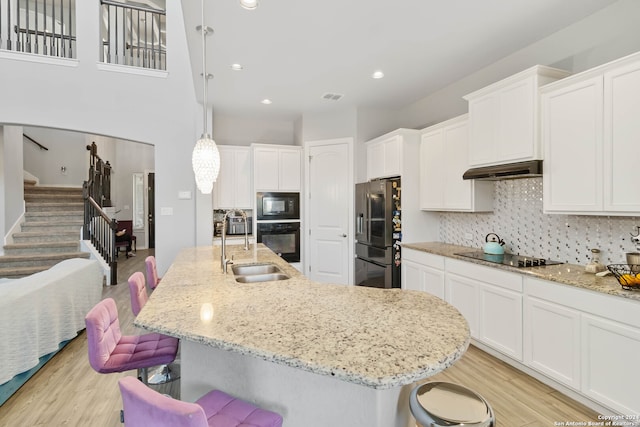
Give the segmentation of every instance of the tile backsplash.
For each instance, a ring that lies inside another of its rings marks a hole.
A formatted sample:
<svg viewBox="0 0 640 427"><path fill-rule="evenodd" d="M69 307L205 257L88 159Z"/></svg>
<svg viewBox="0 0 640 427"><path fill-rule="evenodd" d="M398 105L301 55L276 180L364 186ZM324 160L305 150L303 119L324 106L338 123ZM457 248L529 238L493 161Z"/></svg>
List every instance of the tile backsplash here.
<svg viewBox="0 0 640 427"><path fill-rule="evenodd" d="M542 178L528 178L495 182L494 213L440 213L440 241L448 243L481 248L488 233L497 233L505 242L505 251L513 253L550 259L586 266L591 257L591 248L601 249L601 260L602 264L625 263L625 253L637 251L629 235L640 225L640 217L590 216L543 214ZM465 240L465 233L472 234L472 240Z"/></svg>

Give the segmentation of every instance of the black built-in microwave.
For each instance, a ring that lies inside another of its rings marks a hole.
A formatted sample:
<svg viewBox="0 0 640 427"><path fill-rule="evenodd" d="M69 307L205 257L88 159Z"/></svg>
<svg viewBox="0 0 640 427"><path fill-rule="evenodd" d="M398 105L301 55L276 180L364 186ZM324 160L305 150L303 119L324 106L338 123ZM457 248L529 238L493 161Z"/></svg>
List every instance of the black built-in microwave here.
<svg viewBox="0 0 640 427"><path fill-rule="evenodd" d="M300 208L299 193L295 192L258 192L256 204L257 210L257 220L269 220L300 219Z"/></svg>

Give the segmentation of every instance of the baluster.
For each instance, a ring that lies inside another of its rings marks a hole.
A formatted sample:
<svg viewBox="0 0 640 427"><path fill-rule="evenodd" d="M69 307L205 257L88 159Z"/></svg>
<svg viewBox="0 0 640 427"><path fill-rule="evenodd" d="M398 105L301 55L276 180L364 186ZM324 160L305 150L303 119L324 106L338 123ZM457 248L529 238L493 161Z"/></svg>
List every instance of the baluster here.
<svg viewBox="0 0 640 427"><path fill-rule="evenodd" d="M66 57L66 47L64 41L64 28L65 24L64 19L64 10L63 8L64 0L61 0L60 5L60 39L61 51L59 51L59 56Z"/></svg>
<svg viewBox="0 0 640 427"><path fill-rule="evenodd" d="M73 11L72 7L71 0L68 0L68 14L69 12L68 21L68 42L69 46L68 51L68 58L73 58L74 53L73 55L74 50L73 45L73 22L72 15Z"/></svg>

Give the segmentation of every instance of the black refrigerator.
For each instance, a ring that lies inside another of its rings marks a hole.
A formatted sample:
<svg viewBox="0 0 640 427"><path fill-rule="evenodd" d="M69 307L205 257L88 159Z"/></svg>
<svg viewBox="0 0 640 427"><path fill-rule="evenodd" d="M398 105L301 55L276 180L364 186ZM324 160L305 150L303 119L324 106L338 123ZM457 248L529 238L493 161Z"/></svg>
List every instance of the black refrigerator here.
<svg viewBox="0 0 640 427"><path fill-rule="evenodd" d="M400 262L401 220L401 195L400 178L389 178L356 184L356 216L355 220L356 240L355 279L356 285L380 288L401 288Z"/></svg>

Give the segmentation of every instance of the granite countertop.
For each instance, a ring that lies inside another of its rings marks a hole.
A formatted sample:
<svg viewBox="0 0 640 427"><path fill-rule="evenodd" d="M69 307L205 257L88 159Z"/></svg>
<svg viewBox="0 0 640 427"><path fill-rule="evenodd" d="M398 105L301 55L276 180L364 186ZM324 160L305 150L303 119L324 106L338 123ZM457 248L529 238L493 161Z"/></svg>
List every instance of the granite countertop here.
<svg viewBox="0 0 640 427"><path fill-rule="evenodd" d="M137 326L183 339L244 354L377 389L384 389L413 383L445 369L463 355L469 345L470 333L466 320L455 308L438 298L423 292L394 289L381 289L320 283L308 279L262 244L252 245L250 251L242 251L242 245L227 247L227 256L233 255L236 265L267 262L276 264L289 276L288 280L244 284L236 282L230 266L227 276L221 272L219 247L186 248L181 251L135 320Z"/></svg>
<svg viewBox="0 0 640 427"><path fill-rule="evenodd" d="M556 282L592 291L640 301L640 290L624 290L613 275L598 277L593 274L586 272L584 266L569 264L564 264L535 267L519 268L455 255L456 253L467 252L482 249L436 242L426 242L422 243L403 243L402 247L430 253L486 266L519 273L523 275Z"/></svg>

